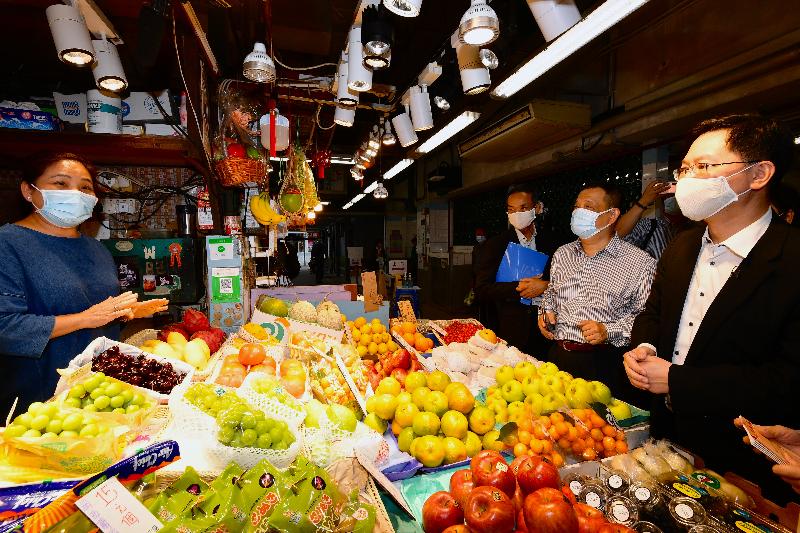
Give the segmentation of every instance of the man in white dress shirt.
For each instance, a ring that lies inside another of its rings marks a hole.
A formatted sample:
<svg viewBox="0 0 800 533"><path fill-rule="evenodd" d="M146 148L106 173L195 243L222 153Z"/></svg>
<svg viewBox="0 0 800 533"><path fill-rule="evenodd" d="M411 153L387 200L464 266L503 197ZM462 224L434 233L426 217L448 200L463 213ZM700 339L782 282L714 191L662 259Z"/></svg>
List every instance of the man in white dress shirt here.
<svg viewBox="0 0 800 533"><path fill-rule="evenodd" d="M800 287L796 271L800 261L800 234L772 214L768 190L779 183L791 161L793 137L776 122L757 115L734 115L702 122L695 130L696 137L679 168L676 198L683 214L691 220L707 222L707 228L690 229L674 239L660 260L648 302L634 324L631 339L632 350L623 355L626 372L632 385L657 395L653 406L652 429L655 435L669 437L703 457L711 469L732 470L766 486L776 499L786 499L786 487L775 483L767 465L748 452L731 420L740 414L760 423L797 427L800 420L800 396L796 391L800 378Z"/></svg>

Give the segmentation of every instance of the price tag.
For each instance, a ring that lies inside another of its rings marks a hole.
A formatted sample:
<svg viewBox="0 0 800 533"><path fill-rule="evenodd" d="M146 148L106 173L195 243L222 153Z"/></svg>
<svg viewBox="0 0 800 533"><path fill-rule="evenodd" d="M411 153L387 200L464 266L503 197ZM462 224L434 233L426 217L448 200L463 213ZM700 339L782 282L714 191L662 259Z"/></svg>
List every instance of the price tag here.
<svg viewBox="0 0 800 533"><path fill-rule="evenodd" d="M369 472L382 488L383 487L402 509L406 511L412 518L417 519L411 509L408 505L404 497L397 487L382 473L370 459L366 457L362 451L357 448L355 450L356 458L361 465Z"/></svg>
<svg viewBox="0 0 800 533"><path fill-rule="evenodd" d="M406 300L401 300L397 302L397 306L400 314L403 321L410 322L416 324L417 320L414 311L413 307L410 301Z"/></svg>
<svg viewBox="0 0 800 533"><path fill-rule="evenodd" d="M375 272L366 272L362 274L362 284L364 299L364 312L367 313L379 310L383 298L378 294L377 287L377 281Z"/></svg>
<svg viewBox="0 0 800 533"><path fill-rule="evenodd" d="M111 477L76 502L76 506L104 533L156 533L164 526L148 510L145 506L134 497L119 481L116 477Z"/></svg>
<svg viewBox="0 0 800 533"><path fill-rule="evenodd" d="M366 407L366 402L364 398L355 383L346 365L339 354L334 352L335 360L338 367L357 402L365 416L367 412Z"/></svg>
<svg viewBox="0 0 800 533"><path fill-rule="evenodd" d="M67 385L71 387L73 385L81 381L90 375L92 372L91 367L93 363L89 362L78 369L70 375L67 380Z"/></svg>

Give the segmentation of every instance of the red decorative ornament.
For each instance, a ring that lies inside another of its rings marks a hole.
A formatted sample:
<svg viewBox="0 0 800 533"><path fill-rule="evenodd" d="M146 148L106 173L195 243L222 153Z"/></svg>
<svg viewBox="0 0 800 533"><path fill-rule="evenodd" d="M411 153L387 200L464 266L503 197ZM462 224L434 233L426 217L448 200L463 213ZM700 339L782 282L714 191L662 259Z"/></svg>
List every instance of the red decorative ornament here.
<svg viewBox="0 0 800 533"><path fill-rule="evenodd" d="M275 100L270 99L269 103L270 119L270 129L269 133L270 137L270 157L272 158L276 157L277 152L276 147L277 142L276 133L276 125L278 114Z"/></svg>
<svg viewBox="0 0 800 533"><path fill-rule="evenodd" d="M313 164L318 170L318 179L324 179L325 169L327 167L330 165L331 157L331 150L321 150L316 152L312 160Z"/></svg>

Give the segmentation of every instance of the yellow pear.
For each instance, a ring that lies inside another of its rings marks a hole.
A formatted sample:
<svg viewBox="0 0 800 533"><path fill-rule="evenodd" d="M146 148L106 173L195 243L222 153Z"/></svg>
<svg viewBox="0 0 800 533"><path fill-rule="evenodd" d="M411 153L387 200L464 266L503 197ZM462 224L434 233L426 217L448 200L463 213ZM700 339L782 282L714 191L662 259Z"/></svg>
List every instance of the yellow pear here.
<svg viewBox="0 0 800 533"><path fill-rule="evenodd" d="M159 344L152 348L152 353L159 356L167 358L180 359L180 355L167 343L159 340Z"/></svg>
<svg viewBox="0 0 800 533"><path fill-rule="evenodd" d="M210 357L210 352L207 344L201 339L194 339L187 343L184 349L183 355L186 362L198 369L204 369Z"/></svg>

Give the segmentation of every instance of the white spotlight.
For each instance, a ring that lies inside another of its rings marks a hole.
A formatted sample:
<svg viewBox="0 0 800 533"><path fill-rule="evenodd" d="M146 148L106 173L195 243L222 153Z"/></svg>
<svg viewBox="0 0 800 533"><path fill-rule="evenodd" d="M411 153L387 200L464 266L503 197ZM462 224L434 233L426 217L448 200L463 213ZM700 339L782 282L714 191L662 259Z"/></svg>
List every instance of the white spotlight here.
<svg viewBox="0 0 800 533"><path fill-rule="evenodd" d="M402 147L408 147L419 141L418 138L407 110L392 119L392 123L397 137L399 140Z"/></svg>
<svg viewBox="0 0 800 533"><path fill-rule="evenodd" d="M352 91L363 92L372 89L372 81L373 71L365 66L364 61L363 46L361 40L361 28L355 25L351 30L349 36L348 63L348 86Z"/></svg>
<svg viewBox="0 0 800 533"><path fill-rule="evenodd" d="M353 126L356 110L355 108L346 108L341 106L337 106L334 117L334 122L340 126L349 127Z"/></svg>
<svg viewBox="0 0 800 533"><path fill-rule="evenodd" d="M427 130L433 127L433 119L429 94L425 85L420 86L412 86L410 90L410 109L413 126L415 131L422 131Z"/></svg>
<svg viewBox="0 0 800 533"><path fill-rule="evenodd" d="M244 77L252 81L263 83L271 83L275 81L276 77L276 71L274 63L266 51L264 43L256 42L253 51L246 56L243 65L243 73Z"/></svg>
<svg viewBox="0 0 800 533"><path fill-rule="evenodd" d="M373 193L374 198L379 199L384 199L388 198L389 194L387 189L382 183L378 183L378 184Z"/></svg>
<svg viewBox="0 0 800 533"><path fill-rule="evenodd" d="M493 70L497 68L499 64L499 61L496 55L492 50L486 49L481 49L479 53L480 58L483 65L488 69Z"/></svg>
<svg viewBox="0 0 800 533"><path fill-rule="evenodd" d="M46 9L46 14L59 59L63 62L79 66L91 64L95 58L95 51L92 44L92 39L85 22L78 9L70 5L55 4Z"/></svg>
<svg viewBox="0 0 800 533"><path fill-rule="evenodd" d="M407 17L415 17L419 15L421 7L422 0L383 0L384 6L390 11L400 16Z"/></svg>
<svg viewBox="0 0 800 533"><path fill-rule="evenodd" d="M453 44L456 50L462 87L465 94L470 95L477 94L486 91L491 85L491 77L489 71L483 64L480 57L480 51L479 47L463 44L457 41Z"/></svg>
<svg viewBox="0 0 800 533"><path fill-rule="evenodd" d="M459 38L463 43L475 46L481 46L492 42L498 38L500 31L499 20L495 12L491 7L487 5L486 0L471 0L471 6L462 17L458 30Z"/></svg>
<svg viewBox="0 0 800 533"><path fill-rule="evenodd" d="M436 105L439 109L443 111L447 111L449 110L451 106L450 104L444 97L440 96L435 96L434 101Z"/></svg>
<svg viewBox="0 0 800 533"><path fill-rule="evenodd" d="M395 145L396 139L391 130L391 123L387 121L384 125L385 132L382 138L382 143L387 146Z"/></svg>
<svg viewBox="0 0 800 533"><path fill-rule="evenodd" d="M93 46L96 53L96 61L92 67L93 75L98 88L114 92L122 92L127 88L128 84L120 59L118 52L115 45L109 41L103 39L92 41Z"/></svg>
<svg viewBox="0 0 800 533"><path fill-rule="evenodd" d="M348 83L348 78L349 68L347 55L343 53L341 62L339 63L338 72L337 101L340 105L348 107L354 106L358 104L360 96L358 92L350 90Z"/></svg>

